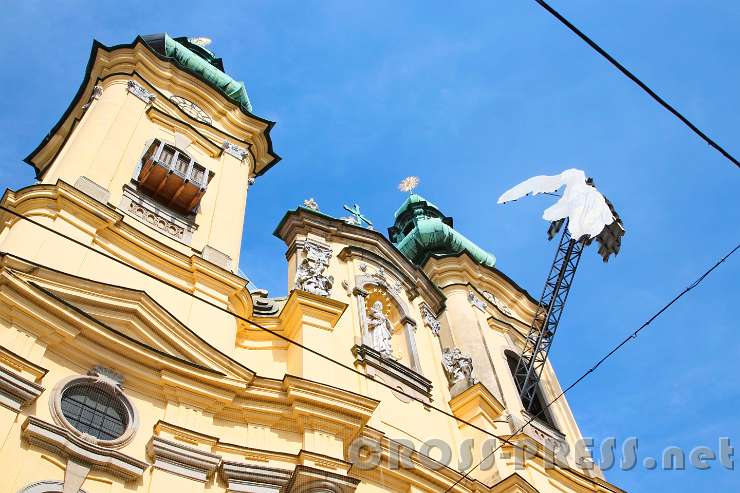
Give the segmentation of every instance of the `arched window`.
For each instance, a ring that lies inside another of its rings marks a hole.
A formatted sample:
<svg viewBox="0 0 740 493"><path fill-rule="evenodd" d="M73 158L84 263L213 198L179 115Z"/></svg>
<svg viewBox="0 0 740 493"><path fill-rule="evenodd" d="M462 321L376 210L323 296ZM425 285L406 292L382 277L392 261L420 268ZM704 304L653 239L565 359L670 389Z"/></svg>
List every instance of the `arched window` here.
<svg viewBox="0 0 740 493"><path fill-rule="evenodd" d="M533 416L537 416L536 419L556 429L552 416L548 409L545 408L546 403L540 386L538 385L532 404L528 412ZM505 354L510 371L517 387L517 391L519 392L524 382L522 381L517 381L516 372L516 368L520 358L514 351L506 350Z"/></svg>
<svg viewBox="0 0 740 493"><path fill-rule="evenodd" d="M62 493L64 490L64 484L62 481L50 480L43 480L29 485L25 487L18 491L18 493ZM85 493L85 491L80 489L77 493Z"/></svg>
<svg viewBox="0 0 740 493"><path fill-rule="evenodd" d="M140 190L160 203L177 212L188 215L195 212L214 174L192 159L190 155L179 149L158 139L154 139L148 146L143 156L135 178Z"/></svg>

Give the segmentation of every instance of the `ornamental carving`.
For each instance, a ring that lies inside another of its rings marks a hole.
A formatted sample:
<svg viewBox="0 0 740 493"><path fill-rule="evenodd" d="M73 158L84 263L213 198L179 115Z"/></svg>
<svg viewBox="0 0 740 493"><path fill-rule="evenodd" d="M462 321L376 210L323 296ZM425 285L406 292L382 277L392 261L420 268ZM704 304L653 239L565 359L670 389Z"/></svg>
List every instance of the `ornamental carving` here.
<svg viewBox="0 0 740 493"><path fill-rule="evenodd" d="M189 116L198 121L211 125L212 121L211 117L201 108L193 102L180 96L171 96L170 100Z"/></svg>
<svg viewBox="0 0 740 493"><path fill-rule="evenodd" d="M141 85L135 81L129 79L128 84L128 92L132 94L146 103L150 104L154 102L156 96L151 92L146 89Z"/></svg>
<svg viewBox="0 0 740 493"><path fill-rule="evenodd" d="M123 375L109 368L101 366L94 366L87 374L96 378L96 383L101 383L107 385L112 388L119 390L121 389L124 381Z"/></svg>
<svg viewBox="0 0 740 493"><path fill-rule="evenodd" d="M425 303L421 305L422 316L425 324L432 332L434 336L439 337L439 334L441 326L440 322L436 318L431 310Z"/></svg>
<svg viewBox="0 0 740 493"><path fill-rule="evenodd" d="M451 387L462 381L472 386L475 382L472 376L473 369L472 358L463 354L459 348L444 348L442 355L442 364L450 386Z"/></svg>
<svg viewBox="0 0 740 493"><path fill-rule="evenodd" d="M172 222L167 220L161 216L132 201L129 204L129 212L130 214L139 218L144 222L160 230L168 235L183 240L185 229Z"/></svg>
<svg viewBox="0 0 740 493"><path fill-rule="evenodd" d="M472 306L480 310L486 312L487 304L481 299L480 299L472 290L468 292L468 300Z"/></svg>
<svg viewBox="0 0 740 493"><path fill-rule="evenodd" d="M330 295L334 280L333 276L324 274L329 265L332 254L331 248L326 245L313 242L305 241L303 247L305 255L297 270L295 280L295 288L300 289L315 294L328 297Z"/></svg>
<svg viewBox="0 0 740 493"><path fill-rule="evenodd" d="M487 291L483 291L483 296L492 304L498 308L501 312L510 317L514 317L513 311L502 301L493 294Z"/></svg>
<svg viewBox="0 0 740 493"><path fill-rule="evenodd" d="M245 159L248 154L248 150L247 149L227 141L224 141L222 145L224 152L235 157L240 160Z"/></svg>

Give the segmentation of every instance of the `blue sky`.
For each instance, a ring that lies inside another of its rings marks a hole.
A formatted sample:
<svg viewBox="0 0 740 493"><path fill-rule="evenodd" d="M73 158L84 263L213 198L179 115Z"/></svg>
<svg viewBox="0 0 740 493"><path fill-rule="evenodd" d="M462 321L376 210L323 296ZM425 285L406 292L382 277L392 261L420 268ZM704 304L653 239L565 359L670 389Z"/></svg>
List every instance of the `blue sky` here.
<svg viewBox="0 0 740 493"><path fill-rule="evenodd" d="M16 188L33 182L31 169L21 162L61 115L80 83L93 38L107 44L129 42L138 34L206 35L215 39L211 48L224 58L227 71L245 82L257 114L278 122L273 131L274 148L285 159L257 182L249 196L241 267L253 281L276 295L286 293L285 246L271 234L285 211L314 196L325 213L343 215L342 204L358 203L380 229L390 225L393 212L404 198L395 185L408 174L422 177L419 192L455 218L455 227L498 257L498 267L538 297L556 246L545 240L546 223L538 218L552 198L540 197L498 207L494 199L508 187L529 176L575 167L585 169L620 210L628 232L620 255L604 266L593 250L585 252L551 357L564 387L740 240L739 170L697 138L532 1L462 2L357 2L203 2L4 2L0 26L5 37L0 54L0 163L0 186ZM733 258L568 396L584 435L597 438L639 436L639 457L658 456L666 446L716 446L721 435L740 443L739 326L734 304L740 295L740 258ZM737 61L739 2L552 0L555 6L735 155L740 155L737 133L740 110L740 65ZM607 479L631 492L736 490L740 475L714 464L709 471L609 471Z"/></svg>

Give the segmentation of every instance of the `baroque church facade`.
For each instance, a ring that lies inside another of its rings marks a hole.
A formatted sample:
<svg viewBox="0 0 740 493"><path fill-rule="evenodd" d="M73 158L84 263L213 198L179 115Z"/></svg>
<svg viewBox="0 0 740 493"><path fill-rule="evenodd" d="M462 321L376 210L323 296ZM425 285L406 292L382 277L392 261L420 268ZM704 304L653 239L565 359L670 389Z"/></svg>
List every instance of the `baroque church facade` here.
<svg viewBox="0 0 740 493"><path fill-rule="evenodd" d="M269 136L273 123L254 115L244 85L226 73L222 61L196 40L162 35L139 37L130 44L107 47L95 41L82 84L62 117L25 161L36 169L37 183L3 195L0 207L0 459L6 473L0 476L0 493L227 492L263 493L364 492L617 492L587 454L561 453L579 449L581 434L564 397L529 424L512 373L538 303L495 266L495 258L454 229L452 219L424 198L412 192L397 211L386 235L353 221L324 214L311 203L285 214L274 233L286 245L288 296L275 298L249 284L238 269L248 188L279 161ZM562 391L548 363L537 396L541 409Z"/></svg>

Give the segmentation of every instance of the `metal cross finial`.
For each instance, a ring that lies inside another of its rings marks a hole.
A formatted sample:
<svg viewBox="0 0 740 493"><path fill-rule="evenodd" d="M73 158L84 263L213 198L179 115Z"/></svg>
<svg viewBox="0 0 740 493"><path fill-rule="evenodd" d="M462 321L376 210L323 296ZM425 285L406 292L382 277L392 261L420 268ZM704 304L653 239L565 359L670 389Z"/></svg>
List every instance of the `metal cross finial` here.
<svg viewBox="0 0 740 493"><path fill-rule="evenodd" d="M365 216L361 213L360 208L357 204L354 204L353 208L346 205L342 207L347 211L351 213L354 218L355 224L362 226L363 222L367 224L370 228L374 224Z"/></svg>

